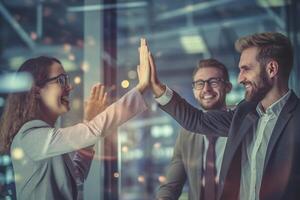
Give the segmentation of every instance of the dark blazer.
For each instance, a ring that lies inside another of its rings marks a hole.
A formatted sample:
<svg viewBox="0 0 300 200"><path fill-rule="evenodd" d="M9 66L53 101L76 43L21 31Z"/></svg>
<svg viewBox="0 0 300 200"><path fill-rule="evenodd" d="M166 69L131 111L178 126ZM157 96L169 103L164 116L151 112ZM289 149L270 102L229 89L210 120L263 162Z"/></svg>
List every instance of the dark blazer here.
<svg viewBox="0 0 300 200"><path fill-rule="evenodd" d="M202 134L193 133L188 131L184 129L181 129L177 138L173 153L173 156L171 162L168 167L166 173L166 181L160 186L156 196L156 200L179 200L183 188L186 182L188 183L188 200L200 200L203 193L201 190L201 182L203 170L203 162L205 147L204 140L205 136ZM220 145L218 148L216 153L223 156L223 152L227 139L223 137L219 137L217 141Z"/></svg>
<svg viewBox="0 0 300 200"><path fill-rule="evenodd" d="M258 118L256 111L257 103L243 101L238 105L234 111L210 111L205 113L195 108L189 104L176 93L174 92L172 99L166 106L159 106L168 113L186 129L193 132L199 132L207 134L215 134L228 137L221 169L219 189L218 190L218 199L227 200L239 199L239 194L241 174L241 166L242 144L247 134L253 134ZM259 195L261 200L300 200L300 105L300 100L293 92L281 112L275 126L268 145L265 161L261 187Z"/></svg>
<svg viewBox="0 0 300 200"><path fill-rule="evenodd" d="M204 145L204 137L202 134L198 134L192 133L182 129L177 137L176 142L174 149L172 160L167 170L166 178L166 182L160 186L155 199L164 200L177 200L180 196L185 183L188 182L189 185L188 190L188 200L199 200L201 195L201 185L200 183L202 175L202 165Z"/></svg>

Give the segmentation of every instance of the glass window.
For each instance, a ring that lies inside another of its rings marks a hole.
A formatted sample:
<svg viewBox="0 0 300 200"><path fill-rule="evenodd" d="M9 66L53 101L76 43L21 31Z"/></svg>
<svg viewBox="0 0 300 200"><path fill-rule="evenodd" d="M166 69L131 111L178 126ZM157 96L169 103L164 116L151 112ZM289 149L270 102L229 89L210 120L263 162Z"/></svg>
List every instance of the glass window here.
<svg viewBox="0 0 300 200"><path fill-rule="evenodd" d="M59 120L58 126L68 126L82 121L84 100L88 97L92 84L100 81L107 85L111 102L116 100L136 85L137 81L138 48L140 38L145 36L156 62L160 79L195 106L200 107L192 94L192 73L199 60L212 57L221 61L227 66L233 89L226 99L228 105L233 106L244 98L244 90L237 82L239 54L234 50L234 42L239 37L257 32L278 31L288 35L293 43L295 51L295 60L289 86L300 96L299 79L300 74L299 65L299 24L296 19L299 19L300 7L297 0L286 1L282 0L199 0L142 0L138 1L116 0L35 0L17 1L3 0L0 4L0 110L2 114L8 92L28 89L30 83L26 77L18 82L9 82L11 75L26 59L42 55L57 57L62 63L70 77L70 81L75 87L72 93L71 111ZM167 169L172 157L175 143L180 127L175 121L158 108L151 94L147 92L146 96L149 106L149 110L126 123L106 139L101 139L96 147L96 153L89 177L84 186L79 186L79 199L117 199L128 200L153 199L160 184L164 183ZM0 160L0 197L14 199L13 174L9 155L1 155ZM188 199L188 186L184 186L181 199Z"/></svg>

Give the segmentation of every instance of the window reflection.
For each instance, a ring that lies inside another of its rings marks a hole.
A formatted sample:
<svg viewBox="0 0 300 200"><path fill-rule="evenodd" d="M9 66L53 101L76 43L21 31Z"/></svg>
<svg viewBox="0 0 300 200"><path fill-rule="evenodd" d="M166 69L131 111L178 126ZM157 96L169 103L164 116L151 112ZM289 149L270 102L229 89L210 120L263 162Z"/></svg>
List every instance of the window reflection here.
<svg viewBox="0 0 300 200"><path fill-rule="evenodd" d="M278 31L289 35L294 45L295 53L299 53L299 24L294 20L299 19L300 7L296 0L287 1L275 0L261 0L251 1L225 0L203 1L189 0L131 1L124 0L106 1L69 0L65 1L50 0L42 1L13 1L5 0L0 2L0 112L2 113L8 91L17 90L28 85L15 83L5 85L6 75L16 70L25 59L42 54L57 57L61 60L66 70L71 75L70 79L76 87L72 96L72 110L68 115L67 119L61 118L61 125L66 126L80 121L82 116L82 108L84 97L90 82L97 82L102 77L110 77L112 74L105 74L101 63L106 62L116 67L113 72L116 77L114 89L121 95L133 87L137 81L136 66L138 62L138 46L140 37L147 37L152 53L156 58L160 79L177 91L191 103L197 105L192 95L191 80L192 72L198 60L211 57L217 58L229 67L230 80L233 84L233 89L227 98L227 104L233 105L243 99L244 91L238 84L236 80L239 55L235 52L233 44L238 37L255 32L272 31ZM118 171L113 172L113 177L118 179L119 199L129 200L153 199L159 185L164 182L166 170L172 156L173 149L179 128L178 124L157 108L151 95L148 96L150 110L126 124L118 130L117 159ZM13 173L9 155L1 155L0 160L0 198L6 197L13 199ZM116 59L107 52L94 52L102 43L95 35L102 39L104 29L98 27L102 20L115 20L117 27L115 31L117 38L112 38L116 44L112 47L117 52ZM300 56L295 56L295 62L290 84L299 96L300 92L298 78L300 74L299 65ZM104 11L109 12L116 12L116 19L98 18L93 17L95 13L102 15ZM90 35L86 31L87 21L99 28ZM187 187L185 187L181 199L187 199ZM101 171L97 179L104 179L107 174ZM89 48L93 48L88 54L88 60L84 51ZM22 152L16 151L12 156L22 156ZM95 191L107 185L99 185L100 180ZM29 77L21 83L30 83ZM87 6L88 1L91 5Z"/></svg>

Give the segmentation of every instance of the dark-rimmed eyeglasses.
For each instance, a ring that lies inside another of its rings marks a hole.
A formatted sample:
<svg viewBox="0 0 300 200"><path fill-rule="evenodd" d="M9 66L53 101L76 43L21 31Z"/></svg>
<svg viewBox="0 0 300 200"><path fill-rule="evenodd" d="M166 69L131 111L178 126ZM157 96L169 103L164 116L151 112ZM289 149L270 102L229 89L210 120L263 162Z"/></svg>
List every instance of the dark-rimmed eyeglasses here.
<svg viewBox="0 0 300 200"><path fill-rule="evenodd" d="M43 86L49 82L54 80L58 81L56 82L59 83L61 87L66 87L70 84L69 77L67 74L59 74L61 75L44 80L37 84L40 86Z"/></svg>
<svg viewBox="0 0 300 200"><path fill-rule="evenodd" d="M224 79L220 78L212 78L205 80L201 80L193 81L192 84L193 89L200 90L204 88L206 82L210 87L214 88L218 88L216 87L220 86L220 83L225 83L226 81Z"/></svg>

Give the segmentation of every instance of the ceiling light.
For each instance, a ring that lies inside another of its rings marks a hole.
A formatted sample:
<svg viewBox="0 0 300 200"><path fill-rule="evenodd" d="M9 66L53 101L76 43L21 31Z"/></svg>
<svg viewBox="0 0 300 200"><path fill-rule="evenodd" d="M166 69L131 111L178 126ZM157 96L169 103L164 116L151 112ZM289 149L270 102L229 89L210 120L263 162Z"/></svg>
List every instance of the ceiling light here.
<svg viewBox="0 0 300 200"><path fill-rule="evenodd" d="M206 44L203 39L200 35L183 35L185 36L181 36L180 39L181 44L184 49L186 53L190 54L201 53L205 53L207 52L207 48Z"/></svg>

